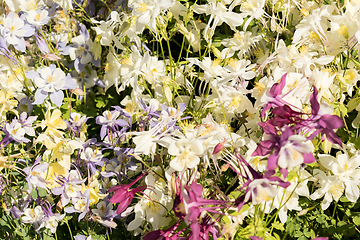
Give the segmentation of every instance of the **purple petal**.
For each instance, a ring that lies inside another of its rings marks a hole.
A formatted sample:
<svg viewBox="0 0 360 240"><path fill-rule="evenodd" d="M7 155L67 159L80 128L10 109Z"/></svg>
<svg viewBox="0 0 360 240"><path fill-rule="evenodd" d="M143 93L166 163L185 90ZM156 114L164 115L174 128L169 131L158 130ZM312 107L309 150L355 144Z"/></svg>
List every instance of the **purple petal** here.
<svg viewBox="0 0 360 240"><path fill-rule="evenodd" d="M146 234L143 238L143 240L157 240L164 234L160 231L162 230L155 230L157 231L153 231Z"/></svg>
<svg viewBox="0 0 360 240"><path fill-rule="evenodd" d="M324 128L331 129L336 129L340 128L344 126L344 124L341 118L335 115L324 114L319 120L319 124Z"/></svg>
<svg viewBox="0 0 360 240"><path fill-rule="evenodd" d="M307 153L303 155L304 161L304 163L309 164L315 162L316 160L312 153Z"/></svg>
<svg viewBox="0 0 360 240"><path fill-rule="evenodd" d="M284 168L283 170L283 168L278 171L285 177L283 178L286 178L288 174L288 170Z"/></svg>
<svg viewBox="0 0 360 240"><path fill-rule="evenodd" d="M320 106L317 100L318 91L316 87L314 86L313 85L314 91L310 98L311 107L312 111L311 110L312 114L313 115L317 115L320 108Z"/></svg>
<svg viewBox="0 0 360 240"><path fill-rule="evenodd" d="M271 154L268 158L267 166L267 170L275 170L278 164L278 160L279 156L276 154Z"/></svg>
<svg viewBox="0 0 360 240"><path fill-rule="evenodd" d="M75 237L74 235L74 240L85 240L86 238L86 236L84 235L76 235Z"/></svg>
<svg viewBox="0 0 360 240"><path fill-rule="evenodd" d="M94 58L92 61L93 65L97 67L100 67L100 58L95 60Z"/></svg>
<svg viewBox="0 0 360 240"><path fill-rule="evenodd" d="M105 130L107 130L107 126L106 125L102 125L100 132L100 135L101 139L105 139L104 138L106 135L107 131Z"/></svg>
<svg viewBox="0 0 360 240"><path fill-rule="evenodd" d="M119 204L116 212L117 214L121 214L122 212L126 210L126 209L130 204L132 202L133 196L132 197L128 197L121 202Z"/></svg>
<svg viewBox="0 0 360 240"><path fill-rule="evenodd" d="M127 126L129 126L128 122L123 119L118 119L117 121L116 119L116 124L122 127Z"/></svg>
<svg viewBox="0 0 360 240"><path fill-rule="evenodd" d="M43 54L47 54L49 53L49 49L47 44L46 41L39 36L36 35L36 43L39 49Z"/></svg>
<svg viewBox="0 0 360 240"><path fill-rule="evenodd" d="M329 141L335 144L337 144L341 146L342 146L342 141L333 131L329 130L325 130L321 132L324 133Z"/></svg>
<svg viewBox="0 0 360 240"><path fill-rule="evenodd" d="M285 74L281 77L281 79L280 83L276 83L271 87L270 92L271 96L275 97L282 94L282 91L285 86L286 82L286 79L287 73Z"/></svg>
<svg viewBox="0 0 360 240"><path fill-rule="evenodd" d="M23 213L23 212L19 210L16 206L12 206L10 210L11 213L13 218L16 219L20 217Z"/></svg>
<svg viewBox="0 0 360 240"><path fill-rule="evenodd" d="M249 238L252 240L264 240L262 238L255 236L250 236Z"/></svg>
<svg viewBox="0 0 360 240"><path fill-rule="evenodd" d="M26 44L24 39L22 38L18 38L18 44L14 45L13 45L15 49L20 50L18 51L25 52L26 50Z"/></svg>
<svg viewBox="0 0 360 240"><path fill-rule="evenodd" d="M193 235L193 239L199 239L200 231L200 227L197 221L195 221L195 222L191 224L191 227L190 225Z"/></svg>
<svg viewBox="0 0 360 240"><path fill-rule="evenodd" d="M269 140L265 140L261 142L260 142L257 147L255 151L252 154L252 156L264 156L271 153L271 152L274 147L275 143L273 141Z"/></svg>

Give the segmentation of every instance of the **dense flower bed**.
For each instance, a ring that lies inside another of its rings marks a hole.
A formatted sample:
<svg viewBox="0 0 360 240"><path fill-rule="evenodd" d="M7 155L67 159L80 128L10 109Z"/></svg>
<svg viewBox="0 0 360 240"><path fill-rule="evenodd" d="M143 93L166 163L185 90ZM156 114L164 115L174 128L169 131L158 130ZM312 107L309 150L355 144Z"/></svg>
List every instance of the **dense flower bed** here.
<svg viewBox="0 0 360 240"><path fill-rule="evenodd" d="M122 0L118 1L66 0L3 0L0 18L0 172L0 239L141 239L148 240L167 239L265 239L355 239L360 231L360 205L359 196L360 174L360 105L359 80L360 2L356 0L321 1L291 0Z"/></svg>

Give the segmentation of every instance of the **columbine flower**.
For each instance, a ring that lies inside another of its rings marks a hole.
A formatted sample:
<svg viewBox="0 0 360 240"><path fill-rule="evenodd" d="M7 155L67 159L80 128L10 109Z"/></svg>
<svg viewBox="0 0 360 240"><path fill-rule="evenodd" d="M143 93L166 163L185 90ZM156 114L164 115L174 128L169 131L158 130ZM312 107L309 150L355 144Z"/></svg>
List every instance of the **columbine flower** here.
<svg viewBox="0 0 360 240"><path fill-rule="evenodd" d="M74 112L72 112L68 121L68 128L72 131L73 135L72 137L78 136L76 137L79 137L80 136L81 126L84 125L89 118L90 117L82 116L81 115L81 114Z"/></svg>
<svg viewBox="0 0 360 240"><path fill-rule="evenodd" d="M4 144L2 148L6 146L9 142L13 141L13 140L19 143L23 143L24 142L26 143L30 141L29 139L25 138L26 129L23 129L21 124L17 119L13 119L11 123L10 124L6 123L4 127L2 129L5 135L5 137L1 140L0 144Z"/></svg>
<svg viewBox="0 0 360 240"><path fill-rule="evenodd" d="M129 7L131 7L136 18L136 32L138 33L142 32L145 26L146 24L152 32L156 33L156 19L160 12L171 7L175 1L171 0L136 0L131 3Z"/></svg>
<svg viewBox="0 0 360 240"><path fill-rule="evenodd" d="M143 176L148 173L143 173L132 182L129 184L120 185L113 187L109 189L109 192L115 192L113 196L111 197L110 202L115 203L119 203L117 210L117 214L121 213L128 207L136 193L144 190L148 187L145 185L132 189L129 188L133 185L143 177Z"/></svg>
<svg viewBox="0 0 360 240"><path fill-rule="evenodd" d="M66 125L65 121L61 118L61 112L59 109L55 109L52 113L50 112L52 111L48 110L45 115L45 120L43 120L40 124L43 130L46 126L47 128L44 134L55 138L60 138L62 137L64 133L58 130L61 129L66 129Z"/></svg>
<svg viewBox="0 0 360 240"><path fill-rule="evenodd" d="M101 166L103 165L103 156L101 151L96 149L94 151L92 148L88 147L84 150L86 151L81 152L80 157L81 159L85 160L92 174L94 174L96 171L96 165Z"/></svg>
<svg viewBox="0 0 360 240"><path fill-rule="evenodd" d="M64 99L64 94L61 90L78 88L77 84L72 78L69 73L66 77L64 72L53 64L52 63L49 67L45 67L37 70L38 71L29 71L24 75L28 78L32 79L38 88L35 94L35 102L32 104L42 104L50 92L50 98L53 103L59 107L62 105L63 97Z"/></svg>
<svg viewBox="0 0 360 240"><path fill-rule="evenodd" d="M115 212L113 210L113 204L109 202L107 204L105 201L101 201L97 204L97 208L96 209L92 209L92 212L96 215L100 216L103 219L108 219L113 217Z"/></svg>
<svg viewBox="0 0 360 240"><path fill-rule="evenodd" d="M33 184L35 187L44 188L45 190L46 186L46 182L45 178L46 176L46 172L48 169L49 165L50 164L46 163L39 164L41 157L39 157L34 163L33 165L25 168L23 170L26 174L27 175L26 180L28 184L29 190L31 192L33 188Z"/></svg>
<svg viewBox="0 0 360 240"><path fill-rule="evenodd" d="M169 219L166 216L168 211L171 207L172 203L171 197L167 194L168 190L166 187L166 182L161 178L151 172L145 177L145 182L148 187L144 192L144 194L140 201L135 205L134 209L135 215L135 219L129 223L127 229L131 231L131 230L135 230L141 226L143 226L144 221L151 224L153 229L158 229L162 226L166 225ZM157 173L161 173L161 167L154 167L153 171Z"/></svg>
<svg viewBox="0 0 360 240"><path fill-rule="evenodd" d="M291 184L286 182L275 176L271 176L273 172L269 171L263 175L254 170L244 158L238 154L233 154L227 151L226 153L229 163L232 167L232 169L246 181L242 186L241 189L245 189L245 194L239 197L235 200L235 204L238 206L239 212L242 207L245 203L251 202L254 204L265 202L272 199L277 194L278 190L275 186L286 188ZM239 170L237 166L241 166ZM236 162L236 164L233 163Z"/></svg>
<svg viewBox="0 0 360 240"><path fill-rule="evenodd" d="M56 177L56 182L60 184L60 187L56 187L51 189L51 192L55 195L61 195L61 202L63 206L65 206L70 202L71 198L74 198L78 196L78 195L81 191L81 184L85 182L87 180L81 180L76 170L71 170L68 176L66 177L61 175Z"/></svg>
<svg viewBox="0 0 360 240"><path fill-rule="evenodd" d="M116 119L120 116L120 112L115 110L114 111L110 111L106 110L107 111L103 112L103 116L98 116L96 119L96 123L100 125L102 125L100 132L100 137L103 139L106 135L110 135L111 132L115 134L117 133L118 129L118 127L129 126L129 125L125 120L121 119Z"/></svg>
<svg viewBox="0 0 360 240"><path fill-rule="evenodd" d="M14 46L14 48L20 51L24 52L26 51L26 47L24 37L29 37L33 35L34 33L34 28L30 26L32 25L27 24L21 19L13 12L10 12L7 16L3 21L3 25L0 26L1 34L4 38L5 39L7 44L10 44Z"/></svg>
<svg viewBox="0 0 360 240"><path fill-rule="evenodd" d="M42 210L41 206L37 206L33 209L31 208L27 208L25 209L23 214L24 214L21 218L22 222L25 223L30 223L34 224L34 227L36 231L39 227L44 216L44 212Z"/></svg>
<svg viewBox="0 0 360 240"><path fill-rule="evenodd" d="M78 221L79 221L84 218L86 214L90 211L89 207L90 201L90 192L91 191L87 190L83 193L84 194L80 193L77 195L79 196L72 199L73 206L65 208L64 210L66 213L70 213L77 212L81 214L78 217Z"/></svg>
<svg viewBox="0 0 360 240"><path fill-rule="evenodd" d="M65 216L65 214L53 213L52 213L51 209L51 205L47 202L45 202L44 204L43 202L42 210L44 211L45 215L45 216L42 220L42 222L39 228L43 228L44 227L48 229L53 233L55 233L58 225L58 222L62 220Z"/></svg>
<svg viewBox="0 0 360 240"><path fill-rule="evenodd" d="M234 30L243 23L243 15L245 14L239 14L231 11L231 9L227 9L223 3L215 0L208 0L209 4L203 5L199 5L195 4L194 7L194 12L201 14L205 13L207 15L211 15L207 25L203 33L205 40L209 41L213 36L216 27L220 25L224 22L226 23ZM212 25L211 27L209 26Z"/></svg>
<svg viewBox="0 0 360 240"><path fill-rule="evenodd" d="M29 23L33 25L33 26L40 27L48 23L48 22L51 18L50 16L49 18L49 13L47 10L43 9L44 10L31 10L27 12L26 19Z"/></svg>
<svg viewBox="0 0 360 240"><path fill-rule="evenodd" d="M319 179L320 188L318 189L312 194L310 196L311 199L314 200L318 199L324 196L324 198L321 204L321 206L322 210L326 210L330 205L330 203L334 201L333 200L337 202L343 194L344 192L344 184L340 181L339 180L337 176L330 176L326 175L323 171L316 169L314 169L314 176Z"/></svg>
<svg viewBox="0 0 360 240"><path fill-rule="evenodd" d="M180 172L187 169L188 168L193 168L197 166L200 161L199 155L203 154L204 150L204 148L203 144L200 140L193 138L188 137L188 138L184 136L182 139L180 139L175 142L171 143L168 149L169 154L172 155L176 156L175 158L171 160L170 165L173 169Z"/></svg>
<svg viewBox="0 0 360 240"><path fill-rule="evenodd" d="M92 47L93 43L90 37L85 25L81 24L80 26L81 30L80 31L80 35L76 37L71 39L71 40L73 44L68 47L70 47L69 51L70 59L75 60L74 63L75 68L78 73L82 72L85 68L86 65L90 62L92 62L96 67L100 67L100 59L94 59L92 52Z"/></svg>
<svg viewBox="0 0 360 240"><path fill-rule="evenodd" d="M320 155L319 158L320 162L323 166L329 170L338 178L338 182L342 182L345 187L345 194L349 201L356 202L359 197L359 190L358 186L360 183L360 168L359 170L360 162L360 155L355 155L349 158L348 153L340 154L339 152L336 157L336 158L330 155L324 154Z"/></svg>

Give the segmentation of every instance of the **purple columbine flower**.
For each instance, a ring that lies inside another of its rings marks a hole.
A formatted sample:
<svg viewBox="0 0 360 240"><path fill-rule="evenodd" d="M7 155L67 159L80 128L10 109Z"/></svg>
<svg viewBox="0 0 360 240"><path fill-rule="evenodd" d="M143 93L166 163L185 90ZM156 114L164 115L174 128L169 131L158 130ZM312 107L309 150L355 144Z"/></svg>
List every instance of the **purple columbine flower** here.
<svg viewBox="0 0 360 240"><path fill-rule="evenodd" d="M14 57L10 51L9 52L7 44L5 40L1 35L0 37L0 54L5 56L11 60L14 64L19 64L18 60L14 58Z"/></svg>
<svg viewBox="0 0 360 240"><path fill-rule="evenodd" d="M285 74L281 77L281 81L279 83L275 83L271 88L269 92L265 93L268 99L267 98L267 103L263 109L260 115L260 117L264 117L265 116L265 112L271 108L272 107L284 106L284 103L281 96L283 88L285 87L286 82L286 78L287 74Z"/></svg>
<svg viewBox="0 0 360 240"><path fill-rule="evenodd" d="M51 191L54 195L61 195L61 202L63 206L65 206L69 203L71 198L77 197L81 189L81 184L85 182L87 180L83 179L83 180L78 178L78 173L74 170L72 170L69 176L65 177L61 175L56 177L56 182L61 185L59 186L61 187L52 188Z"/></svg>
<svg viewBox="0 0 360 240"><path fill-rule="evenodd" d="M82 153L81 151L80 158L86 161L86 162L92 174L95 174L96 170L96 165L98 166L102 166L104 159L101 150L96 150L98 149L93 150L91 147L87 147Z"/></svg>
<svg viewBox="0 0 360 240"><path fill-rule="evenodd" d="M79 113L72 112L68 121L67 120L67 125L68 129L72 132L72 137L80 137L80 134L81 128L86 122L89 118L90 117L83 116Z"/></svg>
<svg viewBox="0 0 360 240"><path fill-rule="evenodd" d="M18 113L27 112L25 113L29 114L31 113L33 109L33 105L32 104L34 100L32 96L30 97L26 97L21 99L18 105L17 110L20 112Z"/></svg>
<svg viewBox="0 0 360 240"><path fill-rule="evenodd" d="M96 123L102 126L100 131L100 135L101 139L104 139L106 135L110 136L111 135L111 139L113 139L113 137L118 137L128 129L124 128L119 131L119 127L127 127L130 125L129 124L126 120L117 118L120 116L120 112L116 110L112 111L105 110L107 111L103 112L103 116L98 116L96 119ZM114 136L111 134L115 134L115 136Z"/></svg>
<svg viewBox="0 0 360 240"><path fill-rule="evenodd" d="M137 167L136 163L132 161L133 157L134 150L130 148L124 148L114 147L114 152L117 157L109 160L106 164L105 171L101 172L101 176L106 177L117 176L119 180L120 180L122 176L126 176L127 175L127 171L130 170L134 171L138 168Z"/></svg>
<svg viewBox="0 0 360 240"><path fill-rule="evenodd" d="M342 140L335 134L334 129L342 128L344 124L341 118L335 115L325 114L321 114L320 109L320 105L317 100L318 90L314 85L314 91L310 98L310 100L312 111L312 116L308 120L307 128L311 131L311 130L316 129L307 139L312 139L320 133L323 135L325 135L328 140L333 143L342 146Z"/></svg>
<svg viewBox="0 0 360 240"><path fill-rule="evenodd" d="M9 143L12 141L15 141L19 143L26 143L31 141L25 137L25 134L32 136L36 135L35 134L34 130L31 125L35 121L37 117L30 117L26 120L26 114L25 112L20 115L20 119L13 119L11 123L5 123L5 124L2 128L3 132L6 136L0 141L0 145L4 145L0 148L3 148Z"/></svg>
<svg viewBox="0 0 360 240"><path fill-rule="evenodd" d="M28 78L32 79L37 87L38 87L35 93L35 102L32 104L42 104L50 92L50 99L56 106L60 107L64 98L64 94L61 90L69 89L73 89L78 88L77 83L72 79L70 73L66 76L64 72L53 64L48 67L41 68L36 71L29 71L24 75Z"/></svg>
<svg viewBox="0 0 360 240"><path fill-rule="evenodd" d="M75 212L80 213L78 217L78 221L79 221L84 218L86 214L90 211L89 207L90 201L90 191L88 190L86 190L83 194L81 193L76 197L72 199L73 206L65 208L64 211L67 213L73 213Z"/></svg>
<svg viewBox="0 0 360 240"><path fill-rule="evenodd" d="M35 160L35 161L32 166L26 167L23 170L27 176L26 180L28 184L29 191L31 192L33 188L33 186L46 189L46 186L47 182L43 179L45 178L45 174L48 169L49 164L47 163L41 163L40 165L41 156Z"/></svg>
<svg viewBox="0 0 360 240"><path fill-rule="evenodd" d="M1 34L5 40L8 45L13 45L15 49L20 50L18 51L25 52L26 50L26 44L24 38L25 37L29 37L33 35L35 30L31 25L27 24L13 12L10 12L7 16L3 21L3 25L0 25Z"/></svg>
<svg viewBox="0 0 360 240"><path fill-rule="evenodd" d="M310 98L311 107L312 109L311 114L295 111L291 109L288 105L282 105L275 108L271 111L274 117L265 122L259 124L263 129L265 133L263 141L259 143L252 156L264 156L270 154L268 158L267 170L273 172L279 164L281 174L287 176L287 169L303 163L311 163L315 161L312 151L313 151L311 143L308 141L315 137L320 133L326 136L328 140L342 146L342 141L333 130L344 126L343 122L337 115L321 114L320 106L317 100L317 96L318 92L315 86L314 91ZM281 88L281 84L274 86L274 92L279 93Z"/></svg>
<svg viewBox="0 0 360 240"><path fill-rule="evenodd" d="M55 233L57 229L58 223L60 221L65 217L65 214L53 213L51 209L51 207L52 207L50 203L45 201L45 202L40 203L45 216L44 217L40 226L39 229L44 227L48 229L53 233Z"/></svg>
<svg viewBox="0 0 360 240"><path fill-rule="evenodd" d="M266 134L264 139L257 147L252 156L264 156L269 154L267 166L267 171L271 171L273 172L279 164L281 174L282 173L286 178L288 168L292 168L303 163L309 164L315 161L315 159L312 153L313 149L311 144L306 137L299 135L295 135L293 127L286 126L284 131L282 131L278 128L270 124L265 124L263 128Z"/></svg>
<svg viewBox="0 0 360 240"><path fill-rule="evenodd" d="M92 47L93 43L91 39L90 38L89 34L85 25L81 24L80 25L80 35L76 37L71 40L73 44L70 45L69 54L71 59L74 60L74 64L75 68L78 73L82 72L87 64L91 61L96 67L100 67L100 59L95 60L93 55L92 52Z"/></svg>
<svg viewBox="0 0 360 240"><path fill-rule="evenodd" d="M19 119L18 120L20 124L21 122L22 127L25 131L27 135L31 136L35 136L35 132L33 127L32 126L33 122L37 119L38 116L31 116L27 117L27 113L26 112L22 112L20 115Z"/></svg>

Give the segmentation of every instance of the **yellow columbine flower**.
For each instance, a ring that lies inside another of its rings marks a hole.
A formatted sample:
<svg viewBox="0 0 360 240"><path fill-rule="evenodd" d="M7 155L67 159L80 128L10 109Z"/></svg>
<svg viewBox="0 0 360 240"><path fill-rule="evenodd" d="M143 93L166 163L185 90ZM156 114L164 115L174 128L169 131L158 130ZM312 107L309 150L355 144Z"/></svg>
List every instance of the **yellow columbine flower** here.
<svg viewBox="0 0 360 240"><path fill-rule="evenodd" d="M61 175L63 176L67 176L69 171L58 163L56 162L54 163L50 163L48 169L46 176L47 187L50 189L61 186L55 181L56 179L56 177Z"/></svg>
<svg viewBox="0 0 360 240"><path fill-rule="evenodd" d="M61 112L58 108L51 113L50 110L47 111L45 115L45 120L42 121L40 125L43 129L46 127L48 127L47 128L44 134L53 137L60 138L63 136L63 132L58 130L59 129L66 129L66 124L61 117Z"/></svg>

